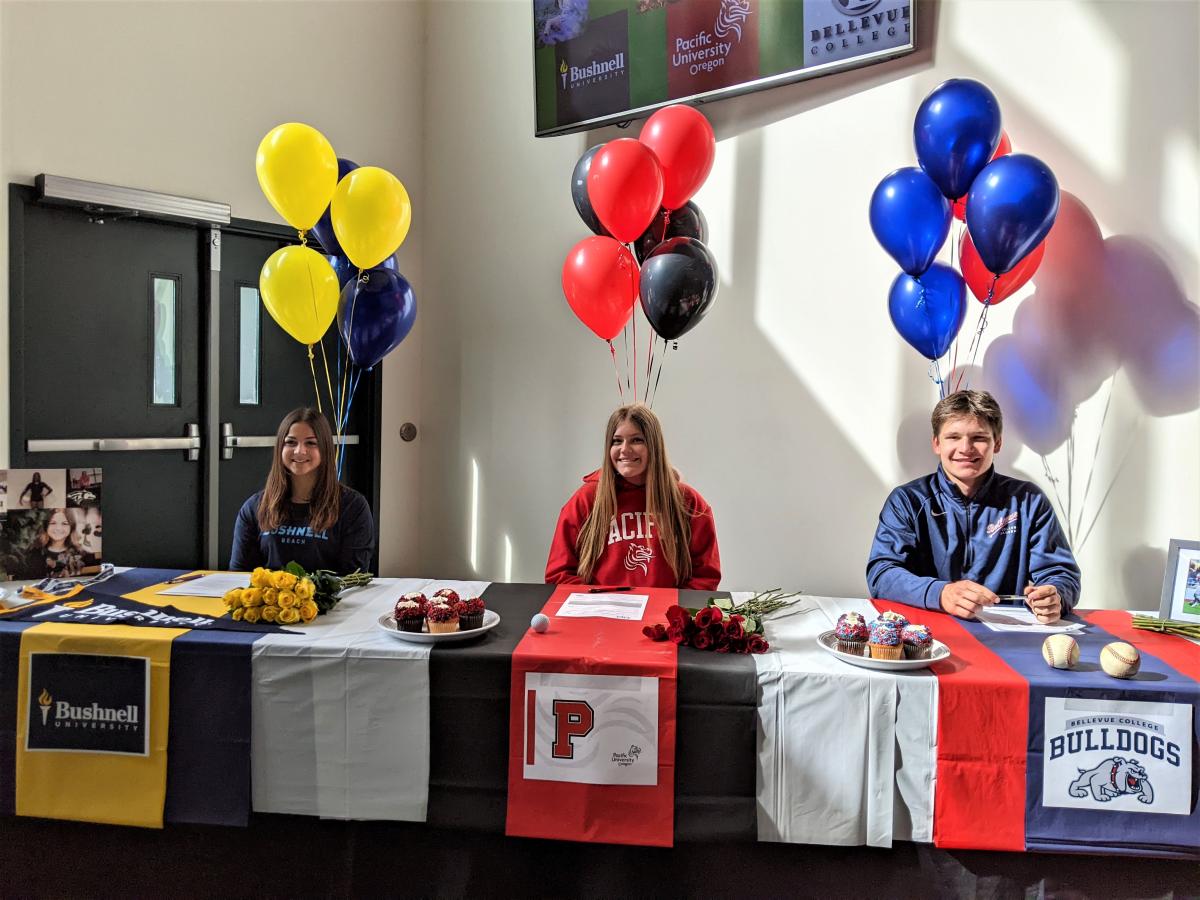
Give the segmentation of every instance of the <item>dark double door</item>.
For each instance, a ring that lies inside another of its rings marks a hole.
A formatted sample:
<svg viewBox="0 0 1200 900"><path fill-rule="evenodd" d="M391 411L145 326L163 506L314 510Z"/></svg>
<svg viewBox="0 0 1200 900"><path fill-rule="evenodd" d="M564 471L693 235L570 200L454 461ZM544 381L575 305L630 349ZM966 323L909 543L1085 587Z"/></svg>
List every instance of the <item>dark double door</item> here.
<svg viewBox="0 0 1200 900"><path fill-rule="evenodd" d="M265 481L278 422L290 408L317 404L306 349L283 332L263 308L258 296L258 272L270 253L294 240L284 228L237 220L219 227L45 205L31 187L10 187L10 469L102 469L103 557L118 564L178 567L228 565L236 509ZM375 378L364 372L345 432L359 443L348 445L342 479L377 503L378 396ZM332 379L337 382L337 344L333 328L324 341ZM322 406L329 412L324 363L316 347Z"/></svg>

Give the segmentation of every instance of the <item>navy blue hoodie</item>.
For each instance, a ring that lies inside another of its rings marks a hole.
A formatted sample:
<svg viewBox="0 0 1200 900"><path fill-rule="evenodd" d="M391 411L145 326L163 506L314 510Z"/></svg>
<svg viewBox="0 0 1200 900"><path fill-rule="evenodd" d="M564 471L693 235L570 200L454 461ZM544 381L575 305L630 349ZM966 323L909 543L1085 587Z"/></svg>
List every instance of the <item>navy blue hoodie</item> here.
<svg viewBox="0 0 1200 900"><path fill-rule="evenodd" d="M1062 601L1064 614L1076 605L1080 589L1080 571L1049 501L1036 484L998 474L991 468L973 495L968 499L940 468L934 473L893 489L883 507L866 570L870 596L939 611L941 591L950 581L971 580L998 594L1022 594L1027 584L1055 584Z"/></svg>
<svg viewBox="0 0 1200 900"><path fill-rule="evenodd" d="M373 519L369 505L361 494L342 484L339 518L328 531L314 532L308 524L309 504L287 504L284 524L270 532L260 532L257 514L261 491L248 498L239 511L234 530L230 569L234 571L249 571L258 566L280 570L293 560L310 573L324 568L345 576L356 570L367 571L370 567L375 531Z"/></svg>

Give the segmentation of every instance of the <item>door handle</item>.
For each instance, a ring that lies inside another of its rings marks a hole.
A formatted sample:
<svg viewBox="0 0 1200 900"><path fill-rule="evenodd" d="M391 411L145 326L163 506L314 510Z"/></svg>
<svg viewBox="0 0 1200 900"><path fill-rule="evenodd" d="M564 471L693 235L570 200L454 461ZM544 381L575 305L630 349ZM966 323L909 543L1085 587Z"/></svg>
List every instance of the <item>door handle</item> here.
<svg viewBox="0 0 1200 900"><path fill-rule="evenodd" d="M184 437L97 438L39 439L27 439L26 451L30 453L57 452L140 452L147 451L184 450L189 461L198 461L201 445L200 430L198 423L187 423Z"/></svg>
<svg viewBox="0 0 1200 900"><path fill-rule="evenodd" d="M221 428L222 438L222 459L231 459L235 448L245 449L258 448L271 448L275 446L276 439L275 435L234 435L232 423L223 423ZM333 444L356 445L360 444L359 435L333 435Z"/></svg>

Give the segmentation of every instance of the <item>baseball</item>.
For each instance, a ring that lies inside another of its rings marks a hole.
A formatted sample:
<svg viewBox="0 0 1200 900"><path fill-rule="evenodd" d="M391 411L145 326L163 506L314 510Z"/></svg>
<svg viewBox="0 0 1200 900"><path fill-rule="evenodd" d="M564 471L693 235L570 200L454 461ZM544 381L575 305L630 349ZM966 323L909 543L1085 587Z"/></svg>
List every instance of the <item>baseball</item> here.
<svg viewBox="0 0 1200 900"><path fill-rule="evenodd" d="M533 630L539 633L543 633L548 630L550 623L549 617L542 613L536 613L531 619L531 626Z"/></svg>
<svg viewBox="0 0 1200 900"><path fill-rule="evenodd" d="M1045 639L1042 648L1042 654L1047 664L1056 669L1072 669L1079 661L1080 653L1078 645L1073 638L1065 634L1053 634Z"/></svg>
<svg viewBox="0 0 1200 900"><path fill-rule="evenodd" d="M1114 642L1106 645L1101 651L1100 656L1101 667L1106 674L1116 678L1130 678L1137 674L1140 668L1140 655L1138 650L1130 644L1123 642Z"/></svg>

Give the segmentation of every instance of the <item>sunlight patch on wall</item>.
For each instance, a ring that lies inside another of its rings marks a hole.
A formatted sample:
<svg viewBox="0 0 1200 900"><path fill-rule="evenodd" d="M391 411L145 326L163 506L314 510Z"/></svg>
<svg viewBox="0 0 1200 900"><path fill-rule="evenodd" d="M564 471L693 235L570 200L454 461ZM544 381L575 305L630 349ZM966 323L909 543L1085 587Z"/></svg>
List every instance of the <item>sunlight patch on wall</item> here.
<svg viewBox="0 0 1200 900"><path fill-rule="evenodd" d="M469 517L470 528L469 537L469 560L473 573L477 575L479 571L478 552L480 473L477 459L471 458L471 487Z"/></svg>
<svg viewBox="0 0 1200 900"><path fill-rule="evenodd" d="M1190 137L1178 131L1173 131L1167 135L1163 148L1163 160L1161 190L1161 203L1166 228L1170 234L1195 256L1200 245L1200 151L1196 146L1194 136Z"/></svg>
<svg viewBox="0 0 1200 900"><path fill-rule="evenodd" d="M1011 93L1036 118L1039 126L1066 145L1107 180L1116 182L1125 175L1127 111L1130 101L1130 61L1118 38L1090 4L1073 0L1007 0L1004 15L997 15L996 3L956 3L943 7L943 13L952 16L951 33L956 49L980 67L989 86L1001 97ZM1023 150L1022 134L1009 128L1016 151ZM1086 55L1086 64L1081 65L1080 53Z"/></svg>

